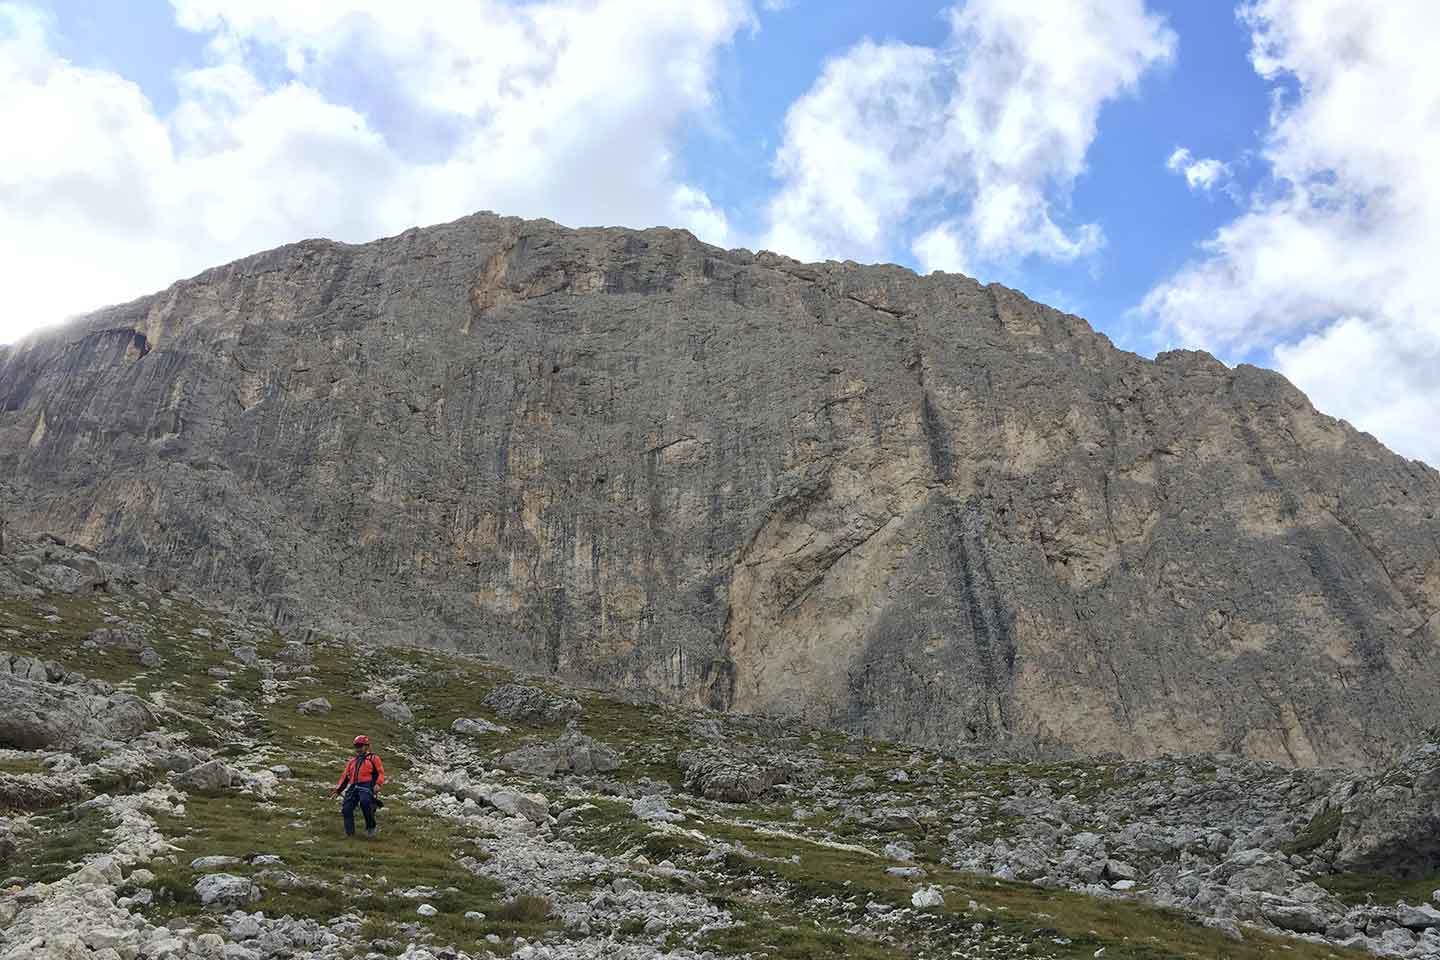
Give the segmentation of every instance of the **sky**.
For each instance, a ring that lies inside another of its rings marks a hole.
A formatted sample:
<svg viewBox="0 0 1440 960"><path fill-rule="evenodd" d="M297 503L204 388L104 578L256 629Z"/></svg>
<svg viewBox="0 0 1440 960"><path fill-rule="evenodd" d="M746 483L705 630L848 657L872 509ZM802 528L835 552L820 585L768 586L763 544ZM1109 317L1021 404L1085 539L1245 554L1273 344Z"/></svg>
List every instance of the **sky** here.
<svg viewBox="0 0 1440 960"><path fill-rule="evenodd" d="M716 245L965 273L1083 316L1122 347L1146 355L1183 346L1280 370L1321 409L1370 432L1400 453L1438 465L1440 458L1440 108L1440 4L1430 0L952 0L411 0L128 0L0 0L0 288L0 344L89 309L138 297L217 264L310 236L360 242L485 210L576 225L679 226Z"/></svg>

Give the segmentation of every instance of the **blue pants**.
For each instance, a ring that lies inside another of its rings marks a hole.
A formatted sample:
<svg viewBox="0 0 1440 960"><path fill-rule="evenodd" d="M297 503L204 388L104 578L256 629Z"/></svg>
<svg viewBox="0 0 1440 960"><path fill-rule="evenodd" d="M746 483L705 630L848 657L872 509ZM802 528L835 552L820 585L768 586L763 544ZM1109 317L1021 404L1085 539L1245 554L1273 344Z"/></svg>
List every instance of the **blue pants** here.
<svg viewBox="0 0 1440 960"><path fill-rule="evenodd" d="M361 808L367 830L374 830L376 826L373 789L366 785L354 785L347 789L341 811L346 835L353 835L355 830L354 815L356 806Z"/></svg>

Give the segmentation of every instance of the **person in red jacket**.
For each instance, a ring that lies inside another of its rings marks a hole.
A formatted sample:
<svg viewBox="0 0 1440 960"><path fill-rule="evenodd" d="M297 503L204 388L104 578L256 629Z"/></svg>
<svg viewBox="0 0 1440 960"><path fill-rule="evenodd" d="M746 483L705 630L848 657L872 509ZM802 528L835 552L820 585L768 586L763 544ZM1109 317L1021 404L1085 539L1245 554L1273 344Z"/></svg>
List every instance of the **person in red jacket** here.
<svg viewBox="0 0 1440 960"><path fill-rule="evenodd" d="M353 836L355 831L354 814L357 805L364 815L367 837L374 838L378 832L375 816L379 789L385 780L383 765L378 755L371 751L369 736L361 735L354 739L355 756L349 760L333 794L337 796L344 794L344 801L341 809L346 836Z"/></svg>

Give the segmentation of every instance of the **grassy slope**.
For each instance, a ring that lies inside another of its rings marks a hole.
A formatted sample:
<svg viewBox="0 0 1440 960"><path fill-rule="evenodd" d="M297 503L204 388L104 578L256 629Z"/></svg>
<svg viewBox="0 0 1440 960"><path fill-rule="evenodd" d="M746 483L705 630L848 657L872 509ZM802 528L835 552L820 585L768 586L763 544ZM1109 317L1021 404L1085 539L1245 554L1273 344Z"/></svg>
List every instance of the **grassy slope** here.
<svg viewBox="0 0 1440 960"><path fill-rule="evenodd" d="M439 942L474 950L486 934L536 936L548 928L523 904L507 903L498 885L461 867L456 857L479 854L454 823L413 811L395 788L388 791L382 838L374 843L343 838L334 802L326 796L356 730L373 736L397 785L405 783L412 765L457 716L485 716L478 703L505 672L474 661L406 649L358 653L340 646L323 648L305 683L274 706L261 704L259 674L230 661L217 642L232 630L220 616L183 603L140 610L133 602L102 597L48 598L62 620L47 622L29 602L0 601L0 648L43 656L147 695L160 691L174 712L167 721L225 753L289 765L294 775L268 804L242 794L191 798L185 816L161 824L183 850L174 863L152 864L168 894L156 913L202 917L192 894L192 856L278 854L295 878L287 885L267 878L260 910L327 921L343 911L363 915L369 935L399 937L427 931ZM1061 957L1091 957L1103 946L1106 958L1333 958L1359 954L1251 933L1238 944L1179 915L1124 901L1108 901L951 871L941 860L948 822L901 816L888 823L847 823L824 810L802 825L792 822L790 803L734 806L697 801L685 828L701 830L707 841L652 828L630 816L627 803L591 795L595 809L561 827L563 840L607 854L667 859L707 876L706 895L745 923L708 934L702 942L710 949L786 958L903 956L981 924L988 932L1025 937ZM692 745L689 714L581 694L586 710L581 728L618 748L626 759L615 780L679 782L674 753ZM870 901L905 907L916 882L888 876L876 856L821 845L806 837L859 844L877 852L888 839L913 842L930 881L944 887L947 905L919 931L897 926L894 942L875 942L845 933ZM924 796L920 786L884 783L884 772L915 757L912 749L868 741L860 751L840 736L816 733L801 737L842 784L857 774L873 776L898 803ZM406 728L386 721L357 695L361 678L393 676L413 666L460 672L443 686L405 689L417 721ZM77 859L99 846L94 823L79 823L17 853L5 871L32 879L50 878L64 861ZM78 641L104 619L104 610L152 622L162 667L142 672L133 650L84 650ZM979 777L1003 780L1005 769L944 764L940 789L960 791ZM437 918L419 920L412 901L385 893L417 885L436 887ZM255 712L238 728L213 721L216 696L248 702ZM519 729L484 745L494 757L531 737L553 738L559 730ZM325 717L300 716L294 703L321 694L336 708ZM715 865L699 859L716 842L735 844L735 851ZM730 746L740 751L761 739L742 726L731 732ZM223 663L236 674L217 682L205 670ZM529 786L558 801L557 786L536 781ZM261 654L274 655L278 638L261 638ZM463 921L466 909L485 913L483 924ZM69 814L59 810L50 815L59 826ZM212 631L213 639L192 634L197 627ZM777 894L757 899L757 888Z"/></svg>

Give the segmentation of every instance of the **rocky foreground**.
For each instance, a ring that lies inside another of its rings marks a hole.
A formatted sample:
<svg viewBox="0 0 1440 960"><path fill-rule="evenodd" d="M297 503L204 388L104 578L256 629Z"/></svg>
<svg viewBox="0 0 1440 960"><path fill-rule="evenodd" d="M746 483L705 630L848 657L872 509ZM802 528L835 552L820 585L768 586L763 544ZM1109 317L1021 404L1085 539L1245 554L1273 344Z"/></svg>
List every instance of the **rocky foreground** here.
<svg viewBox="0 0 1440 960"><path fill-rule="evenodd" d="M471 658L392 648L364 649L313 636L280 637L262 623L155 590L55 540L9 544L0 559L0 683L8 708L0 719L0 960L267 960L274 957L461 958L982 957L1440 957L1440 742L1420 742L1377 771L1292 770L1227 754L1109 762L947 754L812 729L792 721L724 716L616 698L511 675ZM329 791L356 732L372 735L391 775L378 840L345 839Z"/></svg>

